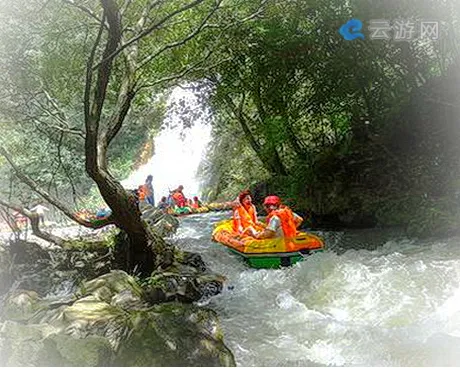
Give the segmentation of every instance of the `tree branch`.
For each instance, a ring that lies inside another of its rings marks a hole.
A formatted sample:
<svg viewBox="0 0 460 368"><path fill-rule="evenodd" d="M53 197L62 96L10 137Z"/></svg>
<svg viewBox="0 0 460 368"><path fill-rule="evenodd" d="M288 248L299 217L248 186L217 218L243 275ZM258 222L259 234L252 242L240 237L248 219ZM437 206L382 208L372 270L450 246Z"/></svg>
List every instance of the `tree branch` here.
<svg viewBox="0 0 460 368"><path fill-rule="evenodd" d="M5 158L13 169L19 179L30 188L46 200L51 204L60 210L69 218L81 225L86 227L95 229L104 227L110 224L114 223L112 218L110 217L105 221L97 225L94 224L88 221L86 221L77 216L63 203L57 199L52 197L51 195L42 189L16 165L11 156L4 147L4 145L0 145L0 152Z"/></svg>
<svg viewBox="0 0 460 368"><path fill-rule="evenodd" d="M159 28L170 19L177 15L198 5L205 0L196 0L191 3L182 7L171 13L166 16L158 22L153 25L140 33L140 34L132 38L120 47L104 57L102 61L92 68L95 70L99 68L109 61L111 60L127 47L153 32L154 30Z"/></svg>
<svg viewBox="0 0 460 368"><path fill-rule="evenodd" d="M44 240L52 243L61 247L65 244L65 240L59 237L47 232L40 230L40 218L38 214L30 211L21 206L12 204L7 202L0 199L0 206L16 211L28 218L31 224L32 231L35 236Z"/></svg>
<svg viewBox="0 0 460 368"><path fill-rule="evenodd" d="M99 25L102 21L102 25L103 23L105 28L109 28L104 23L104 18L103 16L102 20L90 9L82 5L78 4L77 4L72 0L61 0L65 3L77 8L82 11L88 15L92 18L96 20L98 20L97 21Z"/></svg>
<svg viewBox="0 0 460 368"><path fill-rule="evenodd" d="M139 63L138 70L167 50L183 45L193 38L204 29L207 27L207 22L218 9L222 1L223 0L218 0L213 8L207 15L196 29L183 39L181 41L177 41L166 45L159 50L154 54L147 57Z"/></svg>
<svg viewBox="0 0 460 368"><path fill-rule="evenodd" d="M204 71L212 70L214 68L226 62L231 61L231 57L220 61L208 66L200 68L198 66L202 64L211 56L212 52L209 52L203 59L193 65L189 65L185 67L180 71L176 74L171 75L157 80L151 83L142 85L137 89L140 90L146 88L150 88L170 81L175 80L182 78L191 72Z"/></svg>

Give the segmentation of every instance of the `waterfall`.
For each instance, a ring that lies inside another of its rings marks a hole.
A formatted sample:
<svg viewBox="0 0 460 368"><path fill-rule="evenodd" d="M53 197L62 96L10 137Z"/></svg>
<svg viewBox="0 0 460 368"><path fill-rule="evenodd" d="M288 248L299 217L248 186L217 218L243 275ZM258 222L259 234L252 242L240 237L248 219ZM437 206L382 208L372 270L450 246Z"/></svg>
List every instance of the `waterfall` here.
<svg viewBox="0 0 460 368"><path fill-rule="evenodd" d="M184 185L184 193L188 199L195 195L200 196L199 189L199 181L197 177L197 170L203 156L206 147L210 139L211 126L206 125L204 116L196 120L191 128L184 128L179 113L169 110L166 119L169 123L154 140L154 155L146 164L140 167L121 183L127 189L136 188L143 183L150 173L153 177L153 185L156 203L163 196L168 196L168 189L173 189L180 185ZM168 106L180 99L184 99L191 108L199 108L197 97L193 92L179 88L175 88L167 102Z"/></svg>

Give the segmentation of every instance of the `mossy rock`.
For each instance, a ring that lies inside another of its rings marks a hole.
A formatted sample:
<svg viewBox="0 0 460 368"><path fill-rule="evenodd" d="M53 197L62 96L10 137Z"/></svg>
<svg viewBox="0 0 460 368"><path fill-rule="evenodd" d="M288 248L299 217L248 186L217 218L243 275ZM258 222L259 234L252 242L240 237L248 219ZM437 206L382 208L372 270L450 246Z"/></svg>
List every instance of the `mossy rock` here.
<svg viewBox="0 0 460 368"><path fill-rule="evenodd" d="M154 272L148 280L148 285L149 289L147 294L152 295L150 288L160 289L164 294L164 298L160 301L177 301L189 303L197 301L204 297L208 297L216 295L220 293L223 287L225 281L225 277L216 274L203 272L201 268L197 268L183 263L173 262L168 268L162 271ZM149 301L156 302L150 298Z"/></svg>
<svg viewBox="0 0 460 368"><path fill-rule="evenodd" d="M67 300L48 305L44 305L26 321L27 325L22 325L12 321L5 322L0 332L0 352L4 365L58 365L63 366L82 365L97 366L101 365L138 366L234 366L234 358L222 340L222 334L216 314L212 311L201 309L193 304L165 303L148 308L142 299L142 290L132 277L121 271L114 271L106 275L85 283L80 292ZM22 304L27 306L25 315L35 310L34 303L40 299L33 293L20 292L11 302L18 299L26 301Z"/></svg>
<svg viewBox="0 0 460 368"><path fill-rule="evenodd" d="M87 282L82 285L77 295L82 297L91 295L100 300L110 303L113 297L123 291L130 290L132 294L140 298L142 297L142 290L134 278L123 271L119 270L114 270L109 273Z"/></svg>
<svg viewBox="0 0 460 368"><path fill-rule="evenodd" d="M128 339L122 345L113 364L121 366L145 366L149 365L162 366L234 366L235 362L232 354L222 341L222 336L215 313L207 310L202 310L195 306L176 303L166 303L154 307L140 314L134 324L134 328Z"/></svg>
<svg viewBox="0 0 460 368"><path fill-rule="evenodd" d="M48 324L24 325L14 322L8 321L3 324L0 330L0 363L4 366L109 366L113 358L114 353L107 339L97 336L88 336L83 339L75 338L62 333L58 333L58 330Z"/></svg>
<svg viewBox="0 0 460 368"><path fill-rule="evenodd" d="M3 306L2 313L2 319L4 320L23 321L28 319L37 311L41 308L41 300L38 295L35 291L20 290L16 290L8 295L7 296Z"/></svg>

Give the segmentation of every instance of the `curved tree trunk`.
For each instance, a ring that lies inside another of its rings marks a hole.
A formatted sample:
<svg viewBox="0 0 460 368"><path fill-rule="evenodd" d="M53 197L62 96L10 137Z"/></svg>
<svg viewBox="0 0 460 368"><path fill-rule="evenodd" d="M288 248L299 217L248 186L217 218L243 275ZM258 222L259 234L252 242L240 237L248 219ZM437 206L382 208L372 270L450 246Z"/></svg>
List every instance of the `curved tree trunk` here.
<svg viewBox="0 0 460 368"><path fill-rule="evenodd" d="M112 215L116 225L127 233L129 240L128 258L127 271L131 272L136 271L145 276L149 275L154 270L156 259L156 252L148 245L154 241L161 250L165 245L163 238L152 239L147 230L141 218L141 213L133 195L131 195L123 188L119 182L109 175L96 175L93 179L95 180L101 194L106 202L112 210Z"/></svg>
<svg viewBox="0 0 460 368"><path fill-rule="evenodd" d="M16 211L27 217L30 221L33 234L37 237L61 247L65 244L65 239L59 237L49 233L40 229L40 219L39 215L28 210L18 205L14 205L4 201L0 199L0 205L2 206Z"/></svg>

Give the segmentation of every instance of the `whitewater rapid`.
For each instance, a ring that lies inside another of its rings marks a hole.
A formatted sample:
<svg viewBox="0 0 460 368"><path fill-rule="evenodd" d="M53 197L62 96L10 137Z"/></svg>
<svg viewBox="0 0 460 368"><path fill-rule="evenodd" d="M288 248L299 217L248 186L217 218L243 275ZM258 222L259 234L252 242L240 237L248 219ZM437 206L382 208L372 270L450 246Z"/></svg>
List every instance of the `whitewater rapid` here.
<svg viewBox="0 0 460 368"><path fill-rule="evenodd" d="M229 214L212 213L183 218L175 240L180 247L201 254L211 269L226 276L229 288L209 302L209 307L218 311L223 326L225 341L235 354L239 366L306 366L317 365L340 366L413 366L460 365L460 360L460 238L420 243L380 231L326 232L321 234L329 246L329 251L316 254L296 266L279 270L256 270L247 268L237 257L211 241L210 236L213 225Z"/></svg>

